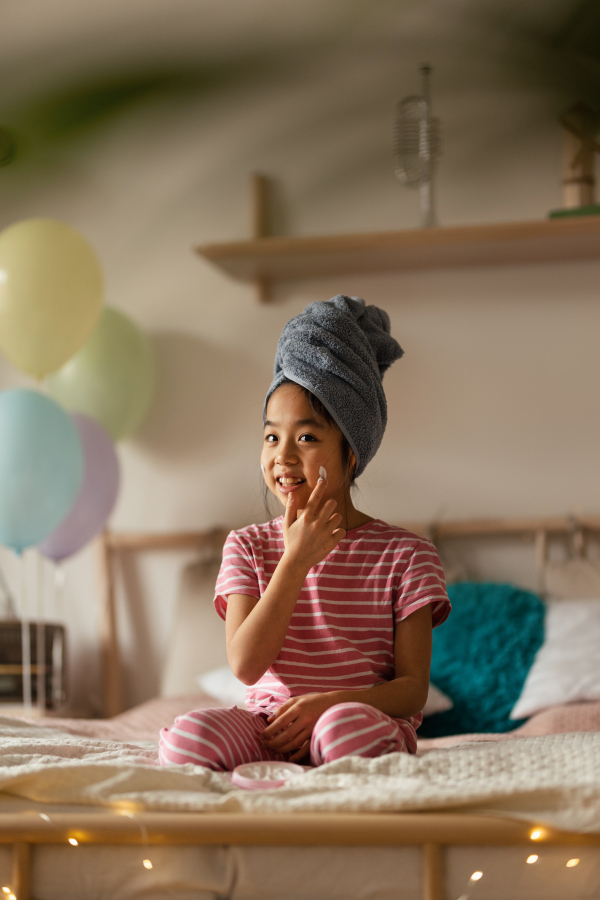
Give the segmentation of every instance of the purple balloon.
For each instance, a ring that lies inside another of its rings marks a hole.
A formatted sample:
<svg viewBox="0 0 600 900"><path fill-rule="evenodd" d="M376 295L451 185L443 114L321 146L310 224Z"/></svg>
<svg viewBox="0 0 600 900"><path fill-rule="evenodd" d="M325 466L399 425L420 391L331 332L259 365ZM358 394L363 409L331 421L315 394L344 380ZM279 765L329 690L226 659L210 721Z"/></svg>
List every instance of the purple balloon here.
<svg viewBox="0 0 600 900"><path fill-rule="evenodd" d="M119 492L120 476L119 462L113 442L106 430L98 422L85 415L75 412L71 416L77 428L83 448L84 468L82 484L73 506L67 516L51 534L38 545L40 551L47 557L57 562L73 555L99 533L104 526L115 504Z"/></svg>

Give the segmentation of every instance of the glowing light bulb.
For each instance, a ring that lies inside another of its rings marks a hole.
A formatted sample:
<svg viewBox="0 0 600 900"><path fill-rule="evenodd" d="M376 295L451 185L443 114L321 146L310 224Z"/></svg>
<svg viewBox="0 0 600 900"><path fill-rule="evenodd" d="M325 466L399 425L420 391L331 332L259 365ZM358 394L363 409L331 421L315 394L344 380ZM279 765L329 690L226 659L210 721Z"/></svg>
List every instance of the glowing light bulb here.
<svg viewBox="0 0 600 900"><path fill-rule="evenodd" d="M16 900L16 896L12 893L9 893L8 896L8 900Z"/></svg>
<svg viewBox="0 0 600 900"><path fill-rule="evenodd" d="M475 871L471 876L470 880L472 881L476 881L480 880L483 876L483 873L480 871Z"/></svg>
<svg viewBox="0 0 600 900"><path fill-rule="evenodd" d="M72 846L78 846L78 841L74 838L69 838L68 841Z"/></svg>
<svg viewBox="0 0 600 900"><path fill-rule="evenodd" d="M566 864L566 867L573 867L578 865L580 861L580 859L576 858L572 858L574 859L570 859Z"/></svg>
<svg viewBox="0 0 600 900"><path fill-rule="evenodd" d="M150 859L144 859L143 862L143 866L147 869L149 870L153 868L153 865Z"/></svg>
<svg viewBox="0 0 600 900"><path fill-rule="evenodd" d="M116 812L126 815L130 815L137 811L141 811L143 807L140 803L127 800L122 800L118 801L110 802L110 807Z"/></svg>
<svg viewBox="0 0 600 900"><path fill-rule="evenodd" d="M539 859L538 855L532 854L527 858L526 862L529 864L534 864Z"/></svg>
<svg viewBox="0 0 600 900"><path fill-rule="evenodd" d="M5 894L9 894L11 893L11 889L10 888L5 886L5 887L2 888L2 890Z"/></svg>
<svg viewBox="0 0 600 900"><path fill-rule="evenodd" d="M542 837L542 831L539 829L534 829L530 834L530 839L533 840L537 840Z"/></svg>

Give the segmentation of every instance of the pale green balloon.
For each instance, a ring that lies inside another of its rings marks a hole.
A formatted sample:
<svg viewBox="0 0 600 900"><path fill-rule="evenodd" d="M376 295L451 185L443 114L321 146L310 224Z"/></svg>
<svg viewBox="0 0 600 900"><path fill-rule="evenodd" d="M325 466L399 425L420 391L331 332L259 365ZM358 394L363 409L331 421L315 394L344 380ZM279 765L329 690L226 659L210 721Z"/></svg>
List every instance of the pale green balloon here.
<svg viewBox="0 0 600 900"><path fill-rule="evenodd" d="M154 356L148 339L126 315L112 308L105 307L98 324L80 351L56 373L48 378L46 382L50 395L69 410L90 416L103 425L116 442L135 432L149 408L155 389L156 373Z"/></svg>

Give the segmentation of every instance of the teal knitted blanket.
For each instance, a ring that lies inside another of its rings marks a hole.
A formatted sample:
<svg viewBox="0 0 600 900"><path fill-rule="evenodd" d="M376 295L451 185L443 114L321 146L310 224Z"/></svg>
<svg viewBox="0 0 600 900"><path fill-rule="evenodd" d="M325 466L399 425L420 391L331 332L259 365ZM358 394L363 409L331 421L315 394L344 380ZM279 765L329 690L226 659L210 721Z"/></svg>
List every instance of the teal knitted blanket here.
<svg viewBox="0 0 600 900"><path fill-rule="evenodd" d="M454 706L452 710L425 718L418 732L420 737L437 737L463 733L504 732L514 729L523 722L509 719L509 715L521 692L526 676L543 641L545 606L535 594L508 584L465 582L449 586L448 592L453 608L448 620L433 632L433 645L431 681L452 699Z"/></svg>

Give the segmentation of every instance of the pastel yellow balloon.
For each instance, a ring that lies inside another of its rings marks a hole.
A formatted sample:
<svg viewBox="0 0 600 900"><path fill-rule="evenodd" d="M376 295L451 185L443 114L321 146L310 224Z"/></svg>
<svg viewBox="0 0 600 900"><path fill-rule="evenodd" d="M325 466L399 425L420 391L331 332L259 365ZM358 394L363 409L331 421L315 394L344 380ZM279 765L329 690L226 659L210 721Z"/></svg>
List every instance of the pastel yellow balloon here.
<svg viewBox="0 0 600 900"><path fill-rule="evenodd" d="M0 232L0 349L17 368L39 379L57 370L74 355L85 342L96 325L102 307L104 288L101 266L94 250L85 238L72 227L58 220L39 218L21 221Z"/></svg>

